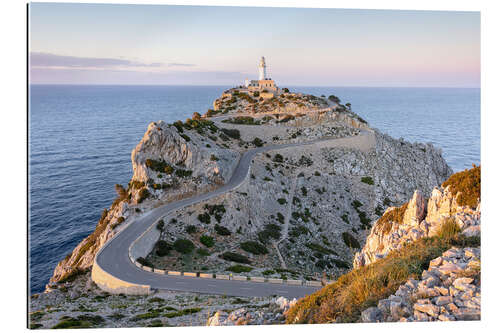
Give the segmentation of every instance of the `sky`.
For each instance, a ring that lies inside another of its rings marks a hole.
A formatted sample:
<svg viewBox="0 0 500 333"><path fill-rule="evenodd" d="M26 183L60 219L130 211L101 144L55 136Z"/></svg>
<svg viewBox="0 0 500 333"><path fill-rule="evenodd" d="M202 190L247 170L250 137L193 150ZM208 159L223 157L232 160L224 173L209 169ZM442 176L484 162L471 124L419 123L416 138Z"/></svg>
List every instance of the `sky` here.
<svg viewBox="0 0 500 333"><path fill-rule="evenodd" d="M268 74L280 86L371 86L394 87L480 87L480 12L376 10L244 7L207 7L201 6L31 3L29 12L30 36L30 82L34 84L131 84L200 85L241 85L245 78L257 79L259 58L265 55Z"/></svg>

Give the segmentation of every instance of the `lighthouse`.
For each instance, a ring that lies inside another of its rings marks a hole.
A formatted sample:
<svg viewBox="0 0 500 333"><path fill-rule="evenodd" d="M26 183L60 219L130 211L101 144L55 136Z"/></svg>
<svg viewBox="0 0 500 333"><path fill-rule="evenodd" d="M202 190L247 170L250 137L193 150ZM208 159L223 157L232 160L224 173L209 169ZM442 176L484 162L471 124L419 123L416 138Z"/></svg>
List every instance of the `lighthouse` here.
<svg viewBox="0 0 500 333"><path fill-rule="evenodd" d="M266 68L265 59L262 55L259 65L259 80L265 80L267 75L266 74Z"/></svg>

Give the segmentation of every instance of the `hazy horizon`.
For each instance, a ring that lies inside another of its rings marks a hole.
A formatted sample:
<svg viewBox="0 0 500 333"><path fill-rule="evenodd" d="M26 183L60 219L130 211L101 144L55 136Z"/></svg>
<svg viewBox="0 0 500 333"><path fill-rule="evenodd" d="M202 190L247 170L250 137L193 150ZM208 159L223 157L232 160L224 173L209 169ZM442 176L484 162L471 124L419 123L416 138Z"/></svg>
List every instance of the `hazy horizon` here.
<svg viewBox="0 0 500 333"><path fill-rule="evenodd" d="M479 88L480 84L480 12L292 8L152 5L82 4L74 3L30 3L30 79L32 84L135 85L241 85L245 78L257 79L257 65L261 56L265 56L269 74L279 86L298 86Z"/></svg>

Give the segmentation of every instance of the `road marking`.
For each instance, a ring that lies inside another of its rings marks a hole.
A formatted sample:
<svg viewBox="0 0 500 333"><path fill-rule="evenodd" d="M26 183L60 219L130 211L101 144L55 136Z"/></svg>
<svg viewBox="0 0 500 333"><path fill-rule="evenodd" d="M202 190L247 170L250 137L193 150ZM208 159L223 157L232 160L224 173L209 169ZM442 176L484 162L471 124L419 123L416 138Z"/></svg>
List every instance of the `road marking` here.
<svg viewBox="0 0 500 333"><path fill-rule="evenodd" d="M288 291L280 290L276 290L276 292L287 293L288 293Z"/></svg>

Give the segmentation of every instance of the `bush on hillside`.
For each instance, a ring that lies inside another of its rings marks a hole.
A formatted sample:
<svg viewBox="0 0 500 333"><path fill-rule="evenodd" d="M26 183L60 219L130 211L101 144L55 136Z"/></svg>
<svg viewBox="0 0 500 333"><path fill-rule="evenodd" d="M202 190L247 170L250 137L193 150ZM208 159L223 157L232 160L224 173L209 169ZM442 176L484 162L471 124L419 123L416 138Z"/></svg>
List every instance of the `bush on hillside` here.
<svg viewBox="0 0 500 333"><path fill-rule="evenodd" d="M206 235L202 235L200 238L200 242L207 247L212 247L215 243L215 241L213 237Z"/></svg>
<svg viewBox="0 0 500 333"><path fill-rule="evenodd" d="M186 239L177 239L174 243L174 245L173 246L176 251L180 253L187 254L192 252L194 248L194 245L190 240Z"/></svg>
<svg viewBox="0 0 500 333"><path fill-rule="evenodd" d="M248 264L252 263L251 262L247 257L238 253L232 252L224 252L221 256L223 260L231 261L239 263Z"/></svg>
<svg viewBox="0 0 500 333"><path fill-rule="evenodd" d="M348 232L343 232L342 235L343 240L347 247L351 248L355 248L359 249L360 247L360 245L356 238L353 236Z"/></svg>
<svg viewBox="0 0 500 333"><path fill-rule="evenodd" d="M218 224L216 224L214 228L215 232L220 235L224 236L228 236L231 235L231 231L225 227Z"/></svg>
<svg viewBox="0 0 500 333"><path fill-rule="evenodd" d="M222 128L220 130L227 136L234 139L240 139L240 132L238 129L234 129Z"/></svg>
<svg viewBox="0 0 500 333"><path fill-rule="evenodd" d="M265 246L258 242L252 241L247 241L240 244L241 248L245 251L256 255L267 254L268 252L267 248Z"/></svg>
<svg viewBox="0 0 500 333"><path fill-rule="evenodd" d="M169 254L170 250L174 249L173 248L172 245L163 240L159 240L156 244L156 254L159 256L164 256Z"/></svg>
<svg viewBox="0 0 500 333"><path fill-rule="evenodd" d="M249 272L253 270L253 268L248 266L240 265L235 265L227 268L226 271L230 271L236 273L238 273Z"/></svg>

